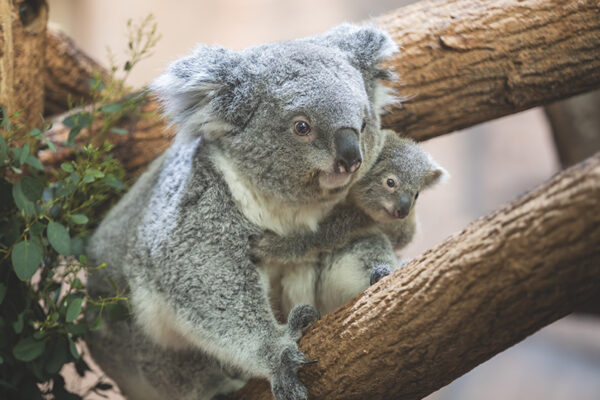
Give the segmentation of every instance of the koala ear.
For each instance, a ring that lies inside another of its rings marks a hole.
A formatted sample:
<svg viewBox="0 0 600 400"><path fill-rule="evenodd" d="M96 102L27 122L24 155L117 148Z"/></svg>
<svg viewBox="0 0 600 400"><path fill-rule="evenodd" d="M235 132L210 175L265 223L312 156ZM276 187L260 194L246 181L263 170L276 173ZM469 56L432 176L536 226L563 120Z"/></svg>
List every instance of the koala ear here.
<svg viewBox="0 0 600 400"><path fill-rule="evenodd" d="M433 186L437 184L445 182L450 176L448 172L442 167L430 156L429 157L430 168L426 174L423 182L422 189L425 189Z"/></svg>
<svg viewBox="0 0 600 400"><path fill-rule="evenodd" d="M385 58L398 51L398 47L388 33L372 25L356 25L344 23L326 32L320 37L325 45L334 46L349 54L351 61L362 71L370 71L374 73L374 78L388 80L392 78L392 74L387 70L377 69L377 65Z"/></svg>
<svg viewBox="0 0 600 400"><path fill-rule="evenodd" d="M179 126L180 131L209 138L214 138L227 133L235 129L236 125L244 123L243 119L244 111L250 105L247 100L249 80L245 74L242 65L243 60L241 55L221 47L201 45L190 55L176 61L170 65L165 73L154 80L150 86L161 102L165 113Z"/></svg>

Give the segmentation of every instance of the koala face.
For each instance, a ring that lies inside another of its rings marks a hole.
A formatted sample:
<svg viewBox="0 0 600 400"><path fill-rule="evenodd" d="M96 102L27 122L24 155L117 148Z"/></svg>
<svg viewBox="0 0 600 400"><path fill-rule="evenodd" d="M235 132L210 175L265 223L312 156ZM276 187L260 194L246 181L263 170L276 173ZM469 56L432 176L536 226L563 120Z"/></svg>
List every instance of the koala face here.
<svg viewBox="0 0 600 400"><path fill-rule="evenodd" d="M380 80L389 78L389 74L377 67L381 59L395 51L396 46L386 33L374 28L342 25L324 34L304 39L262 45L237 52L215 47L200 46L192 55L174 63L165 74L154 82L153 86L172 118L180 127L180 134L200 135L217 146L245 179L264 194L289 204L303 204L324 201L343 194L357 178L360 166L372 163L383 141L378 127L380 108L390 100L378 89Z"/></svg>
<svg viewBox="0 0 600 400"><path fill-rule="evenodd" d="M447 172L434 161L431 156L410 139L401 138L393 131L384 131L386 138L383 150L373 167L352 189L351 195L357 205L375 220L381 222L386 222L404 218L410 214L419 195L419 192L440 182L448 176Z"/></svg>

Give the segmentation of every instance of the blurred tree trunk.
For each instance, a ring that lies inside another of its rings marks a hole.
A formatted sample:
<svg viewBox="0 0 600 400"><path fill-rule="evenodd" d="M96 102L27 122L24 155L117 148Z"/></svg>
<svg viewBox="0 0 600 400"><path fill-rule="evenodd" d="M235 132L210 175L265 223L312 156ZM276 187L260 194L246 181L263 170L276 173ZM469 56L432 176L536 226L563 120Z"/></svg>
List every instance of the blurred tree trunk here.
<svg viewBox="0 0 600 400"><path fill-rule="evenodd" d="M0 103L4 108L7 116L20 111L22 122L26 128L42 126L42 119L44 99L44 80L43 76L45 41L45 34L48 15L47 3L43 0L26 0L22 1L0 0Z"/></svg>

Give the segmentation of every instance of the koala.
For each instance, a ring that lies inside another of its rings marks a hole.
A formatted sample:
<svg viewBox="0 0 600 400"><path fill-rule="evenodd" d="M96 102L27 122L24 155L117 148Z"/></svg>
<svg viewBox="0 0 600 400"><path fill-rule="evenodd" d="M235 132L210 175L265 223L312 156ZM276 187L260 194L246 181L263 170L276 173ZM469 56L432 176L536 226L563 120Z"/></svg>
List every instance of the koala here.
<svg viewBox="0 0 600 400"><path fill-rule="evenodd" d="M110 296L113 291L110 281L129 289L132 319L107 323L86 338L92 355L130 399L208 399L238 389L250 376L268 379L275 399L306 399L308 393L295 372L307 361L296 345L304 327L319 318L316 308L302 303L291 310L285 324L277 321L269 300L275 267L264 268L253 262L250 252L251 239L267 230L283 235L298 231L315 231L328 212L346 197L349 189L375 161L385 141L379 127L381 109L393 99L380 83L393 76L378 65L397 48L387 33L373 27L344 24L322 34L303 39L261 45L236 52L214 46L200 46L190 55L176 61L151 85L178 131L170 148L156 160L105 218L89 240L87 251L90 262L108 265L87 279L90 296Z"/></svg>
<svg viewBox="0 0 600 400"><path fill-rule="evenodd" d="M318 288L313 302L321 312L329 312L386 275L398 264L394 252L407 245L415 234L417 221L414 206L420 192L445 179L449 174L434 161L432 157L412 140L399 137L394 131L382 131L385 137L383 149L370 169L351 187L346 201L336 206L320 224L316 232L304 232L283 236L268 231L253 245L252 254L258 259L271 258L283 263L300 262L307 257L307 253L321 253L319 263L320 271L302 271L296 274L309 276ZM293 305L292 296L283 295L284 313Z"/></svg>

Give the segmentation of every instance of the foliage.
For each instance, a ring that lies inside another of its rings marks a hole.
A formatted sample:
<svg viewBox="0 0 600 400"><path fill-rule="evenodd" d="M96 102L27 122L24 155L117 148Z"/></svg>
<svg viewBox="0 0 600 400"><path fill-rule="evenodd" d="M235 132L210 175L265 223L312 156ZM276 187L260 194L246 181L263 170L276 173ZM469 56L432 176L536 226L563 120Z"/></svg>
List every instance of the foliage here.
<svg viewBox="0 0 600 400"><path fill-rule="evenodd" d="M145 95L125 96L129 91L123 80L117 78L118 68L112 67L109 78L101 79L99 73L90 83L95 105L79 108L61 122L70 129L66 145L74 147L73 158L55 170L46 171L36 155L38 149L49 148L56 152L54 145L44 138L43 130L35 128L28 132L19 124L21 114L6 115L2 107L0 116L0 399L39 399L43 398L76 399L81 397L65 390L64 381L59 372L65 364L74 363L76 371L82 376L89 368L80 356L76 344L86 332L100 328L103 316L128 315L124 288L115 288L115 297L94 299L88 296L84 288L85 273L100 269L105 265L89 265L84 254L86 240L107 210L125 191L125 172L119 161L111 155L112 146L104 139L108 132L127 134L118 124L123 117L138 113L145 100ZM134 65L147 56L158 39L151 15L138 25L129 24L129 61L121 68L126 77ZM107 389L106 384L99 382L92 390ZM76 140L84 130L87 134L82 144L82 136Z"/></svg>

